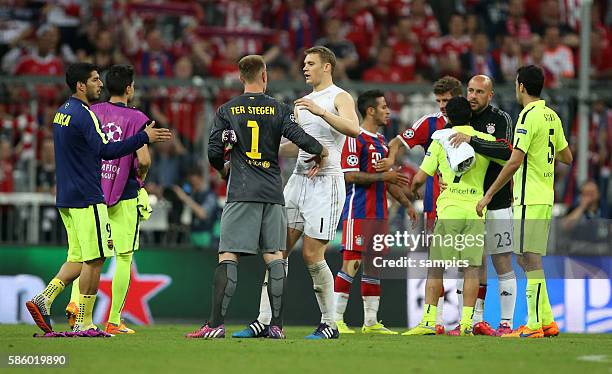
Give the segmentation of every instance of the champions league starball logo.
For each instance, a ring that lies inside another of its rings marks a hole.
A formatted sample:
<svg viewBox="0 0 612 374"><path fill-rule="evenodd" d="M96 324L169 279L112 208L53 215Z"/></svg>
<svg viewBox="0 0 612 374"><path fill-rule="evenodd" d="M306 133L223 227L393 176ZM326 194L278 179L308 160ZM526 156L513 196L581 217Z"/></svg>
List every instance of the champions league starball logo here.
<svg viewBox="0 0 612 374"><path fill-rule="evenodd" d="M112 142L122 141L122 128L119 126L111 122L103 126L102 125L102 130L106 135L108 140Z"/></svg>

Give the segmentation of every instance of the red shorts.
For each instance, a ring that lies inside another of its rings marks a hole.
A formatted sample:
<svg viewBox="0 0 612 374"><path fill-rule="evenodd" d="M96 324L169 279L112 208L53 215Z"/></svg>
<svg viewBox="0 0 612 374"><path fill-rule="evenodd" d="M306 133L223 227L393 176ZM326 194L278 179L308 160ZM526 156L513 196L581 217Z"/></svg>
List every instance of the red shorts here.
<svg viewBox="0 0 612 374"><path fill-rule="evenodd" d="M373 254L379 253L383 255L387 253L388 249L384 244L384 236L389 233L388 224L388 220L364 219L348 219L343 221L342 232L342 250L346 252L369 252Z"/></svg>

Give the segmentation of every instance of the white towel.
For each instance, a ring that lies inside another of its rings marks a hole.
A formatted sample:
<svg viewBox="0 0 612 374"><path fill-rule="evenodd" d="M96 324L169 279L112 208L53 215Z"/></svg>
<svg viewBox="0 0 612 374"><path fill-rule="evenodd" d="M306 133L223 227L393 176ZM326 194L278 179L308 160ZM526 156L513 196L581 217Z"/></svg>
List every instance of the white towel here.
<svg viewBox="0 0 612 374"><path fill-rule="evenodd" d="M461 175L468 171L475 163L475 152L472 146L467 143L461 143L459 147L456 148L451 145L448 138L457 132L451 128L447 129L436 130L432 135L432 139L438 140L443 147L445 151L447 159L452 169L456 175Z"/></svg>

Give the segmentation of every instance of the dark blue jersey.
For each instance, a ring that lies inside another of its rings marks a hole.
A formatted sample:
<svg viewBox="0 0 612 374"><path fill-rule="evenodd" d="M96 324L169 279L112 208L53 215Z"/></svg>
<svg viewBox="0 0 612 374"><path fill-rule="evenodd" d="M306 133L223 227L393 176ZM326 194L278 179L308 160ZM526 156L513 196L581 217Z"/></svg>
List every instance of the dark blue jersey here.
<svg viewBox="0 0 612 374"><path fill-rule="evenodd" d="M70 97L57 111L53 120L53 131L55 151L57 192L56 205L61 208L83 208L93 204L104 203L104 197L101 186L101 159L115 159L134 152L148 142L148 136L142 131L124 141L116 142L109 142L102 130L98 119L86 103L74 97Z"/></svg>

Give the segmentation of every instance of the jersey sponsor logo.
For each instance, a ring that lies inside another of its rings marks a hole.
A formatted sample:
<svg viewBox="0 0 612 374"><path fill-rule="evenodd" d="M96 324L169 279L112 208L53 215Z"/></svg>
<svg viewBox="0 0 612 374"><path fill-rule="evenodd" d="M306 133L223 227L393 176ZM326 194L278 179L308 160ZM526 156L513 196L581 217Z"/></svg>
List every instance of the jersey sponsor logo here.
<svg viewBox="0 0 612 374"><path fill-rule="evenodd" d="M486 127L487 131L487 133L492 134L495 132L495 123L488 123Z"/></svg>
<svg viewBox="0 0 612 374"><path fill-rule="evenodd" d="M249 165L259 167L263 167L264 169L268 169L270 166L270 162L268 161L260 161L251 159L247 159L249 160L246 160Z"/></svg>
<svg viewBox="0 0 612 374"><path fill-rule="evenodd" d="M347 158L347 164L350 166L357 166L359 162L358 157L355 155L349 155Z"/></svg>
<svg viewBox="0 0 612 374"><path fill-rule="evenodd" d="M527 130L525 129L519 128L518 130L517 128L517 133L523 134L525 135L527 134Z"/></svg>
<svg viewBox="0 0 612 374"><path fill-rule="evenodd" d="M112 122L110 122L102 127L102 130L106 135L109 141L114 142L121 141L123 137L122 138L123 133L121 127Z"/></svg>
<svg viewBox="0 0 612 374"><path fill-rule="evenodd" d="M373 152L372 155L372 160L371 160L374 165L380 160L382 159L382 154L378 152Z"/></svg>
<svg viewBox="0 0 612 374"><path fill-rule="evenodd" d="M414 130L412 129L408 129L404 131L403 136L404 137L408 139L410 139L414 137Z"/></svg>
<svg viewBox="0 0 612 374"><path fill-rule="evenodd" d="M450 187L449 189L451 193L463 195L469 194L470 195L475 195L477 192L478 191L474 188L464 188Z"/></svg>

